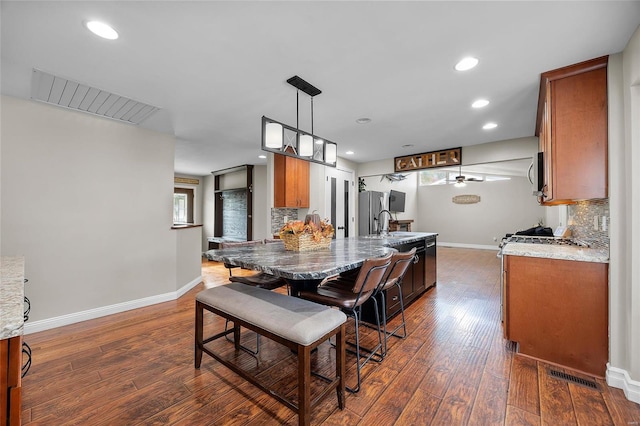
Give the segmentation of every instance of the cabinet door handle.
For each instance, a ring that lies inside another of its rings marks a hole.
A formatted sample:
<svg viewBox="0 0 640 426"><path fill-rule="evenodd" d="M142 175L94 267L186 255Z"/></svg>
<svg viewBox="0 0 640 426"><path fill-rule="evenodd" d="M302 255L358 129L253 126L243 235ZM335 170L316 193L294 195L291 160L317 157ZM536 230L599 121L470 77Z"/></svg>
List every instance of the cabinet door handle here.
<svg viewBox="0 0 640 426"><path fill-rule="evenodd" d="M419 257L416 253L416 255L414 255L413 263L416 264L419 262Z"/></svg>
<svg viewBox="0 0 640 426"><path fill-rule="evenodd" d="M426 248L429 248L435 246L436 243L434 242L429 243L427 244Z"/></svg>
<svg viewBox="0 0 640 426"><path fill-rule="evenodd" d="M396 301L400 298L398 296L394 296L393 298L392 296L392 301Z"/></svg>

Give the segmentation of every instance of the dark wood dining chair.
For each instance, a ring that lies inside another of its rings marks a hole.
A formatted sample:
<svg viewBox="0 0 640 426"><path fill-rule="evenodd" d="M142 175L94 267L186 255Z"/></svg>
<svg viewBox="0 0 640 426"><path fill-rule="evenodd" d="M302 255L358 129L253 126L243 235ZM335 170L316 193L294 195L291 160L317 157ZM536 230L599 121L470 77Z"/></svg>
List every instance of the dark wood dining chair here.
<svg viewBox="0 0 640 426"><path fill-rule="evenodd" d="M342 282L339 276L319 286L314 290L304 290L299 293L299 297L325 305L337 307L350 317L354 318L355 330L355 343L346 342L355 347L357 382L356 386L352 388L347 385L347 390L353 393L360 391L361 381L361 370L364 366L382 347L382 338L379 326L378 331L378 343L374 348L366 349L366 355L362 356L360 343L359 326L360 308L374 293L384 277L386 271L390 264L392 253L383 257L366 259L360 269L355 280ZM375 314L379 325L379 316L376 303Z"/></svg>

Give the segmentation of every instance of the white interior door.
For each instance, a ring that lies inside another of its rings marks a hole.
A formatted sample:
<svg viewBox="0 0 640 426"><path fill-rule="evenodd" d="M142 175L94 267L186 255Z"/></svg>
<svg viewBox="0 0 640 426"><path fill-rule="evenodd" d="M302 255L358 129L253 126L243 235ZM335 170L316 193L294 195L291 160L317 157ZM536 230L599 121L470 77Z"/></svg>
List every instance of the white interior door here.
<svg viewBox="0 0 640 426"><path fill-rule="evenodd" d="M350 171L345 171L330 167L326 167L325 180L325 190L326 198L325 207L326 209L324 217L329 218L335 229L335 238L339 239L352 236L355 236L355 194L354 173Z"/></svg>

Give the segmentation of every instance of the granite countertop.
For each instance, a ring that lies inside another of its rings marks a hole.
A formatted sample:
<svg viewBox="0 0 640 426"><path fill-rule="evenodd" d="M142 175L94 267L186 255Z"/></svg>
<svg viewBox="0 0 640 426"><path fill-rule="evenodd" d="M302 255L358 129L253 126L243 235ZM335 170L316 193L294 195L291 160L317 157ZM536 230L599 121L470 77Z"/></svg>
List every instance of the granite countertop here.
<svg viewBox="0 0 640 426"><path fill-rule="evenodd" d="M24 320L24 257L1 257L0 280L0 339L6 339L18 336L23 334Z"/></svg>
<svg viewBox="0 0 640 426"><path fill-rule="evenodd" d="M203 255L210 260L219 261L242 267L261 271L288 279L297 280L319 280L361 266L365 259L375 257L380 257L390 252L396 251L391 247L436 237L437 233L399 232L395 232L383 237L354 237L331 241L331 249L305 252L286 251L284 245L276 243L208 251Z"/></svg>
<svg viewBox="0 0 640 426"><path fill-rule="evenodd" d="M502 255L508 255L545 258L588 262L605 263L609 263L609 253L608 249L604 249L576 246L554 245L523 243L516 243L510 242L505 245L502 251Z"/></svg>

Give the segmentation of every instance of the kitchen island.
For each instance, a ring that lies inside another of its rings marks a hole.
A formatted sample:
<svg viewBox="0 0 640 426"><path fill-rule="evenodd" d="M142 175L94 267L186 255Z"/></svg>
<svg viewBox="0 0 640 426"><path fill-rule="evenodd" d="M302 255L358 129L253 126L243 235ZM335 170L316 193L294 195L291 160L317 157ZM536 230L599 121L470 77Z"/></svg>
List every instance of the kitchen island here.
<svg viewBox="0 0 640 426"><path fill-rule="evenodd" d="M203 254L207 259L222 262L241 267L260 271L284 278L289 284L293 295L304 289L312 289L318 286L324 279L340 273L359 268L367 258L381 257L392 251L409 251L413 246L417 248L417 259L407 273L403 282L403 300L406 305L436 284L436 241L437 233L409 232L393 232L385 235L372 235L346 238L332 241L329 249L305 252L286 251L283 244L268 244L208 251ZM387 313L389 318L400 311L399 295L395 286L387 295ZM374 321L372 305L364 305L362 318L367 321Z"/></svg>

